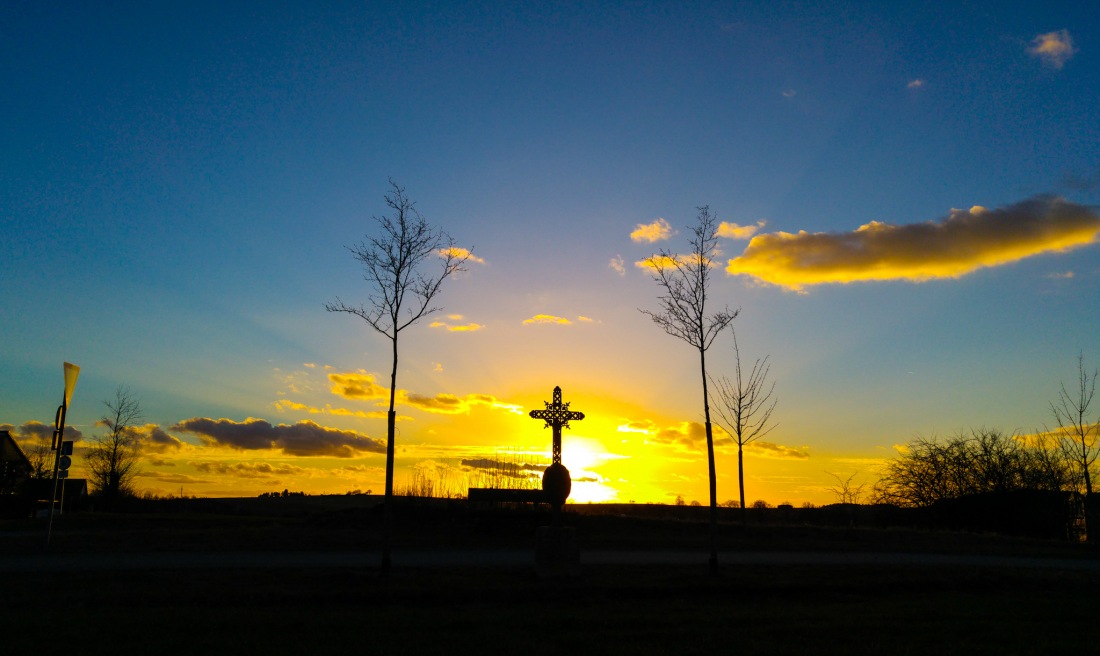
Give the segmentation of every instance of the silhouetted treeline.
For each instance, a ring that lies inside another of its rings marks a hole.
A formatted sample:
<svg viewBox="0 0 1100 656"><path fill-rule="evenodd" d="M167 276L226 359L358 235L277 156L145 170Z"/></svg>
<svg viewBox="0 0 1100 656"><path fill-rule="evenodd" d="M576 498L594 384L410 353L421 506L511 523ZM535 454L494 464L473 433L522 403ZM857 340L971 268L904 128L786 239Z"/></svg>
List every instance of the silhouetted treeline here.
<svg viewBox="0 0 1100 656"><path fill-rule="evenodd" d="M908 507L929 507L942 501L977 495L1025 491L1076 492L1079 478L1073 464L1055 442L1038 438L1027 439L995 430L980 429L939 439L918 438L910 442L903 453L885 464L883 475L875 487L873 497L876 502Z"/></svg>

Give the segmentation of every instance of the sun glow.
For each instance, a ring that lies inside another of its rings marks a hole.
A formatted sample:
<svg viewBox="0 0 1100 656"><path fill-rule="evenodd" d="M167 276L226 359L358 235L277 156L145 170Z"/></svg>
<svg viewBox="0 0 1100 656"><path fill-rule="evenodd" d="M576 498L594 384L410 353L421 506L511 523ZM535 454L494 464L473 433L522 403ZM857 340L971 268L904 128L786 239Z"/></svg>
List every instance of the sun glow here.
<svg viewBox="0 0 1100 656"><path fill-rule="evenodd" d="M607 452L601 443L593 438L575 437L563 443L562 452L562 462L570 471L572 482L570 501L577 503L599 503L617 499L618 491L607 483L607 478L599 473L601 466L609 460L619 457Z"/></svg>

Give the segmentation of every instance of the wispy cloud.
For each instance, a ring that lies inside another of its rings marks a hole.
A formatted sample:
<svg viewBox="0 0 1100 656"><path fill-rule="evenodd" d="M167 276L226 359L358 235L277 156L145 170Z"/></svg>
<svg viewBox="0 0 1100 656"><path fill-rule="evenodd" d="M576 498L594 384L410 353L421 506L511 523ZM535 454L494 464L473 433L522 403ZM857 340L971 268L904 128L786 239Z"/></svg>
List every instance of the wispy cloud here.
<svg viewBox="0 0 1100 656"><path fill-rule="evenodd" d="M473 322L463 323L450 323L464 321L464 315L453 314L446 317L448 321L438 320L428 324L432 328L443 328L451 332L469 332L481 330L485 326Z"/></svg>
<svg viewBox="0 0 1100 656"><path fill-rule="evenodd" d="M1066 271L1064 272L1053 272L1045 276L1049 279L1056 280L1066 280L1074 278L1074 271Z"/></svg>
<svg viewBox="0 0 1100 656"><path fill-rule="evenodd" d="M925 80L920 78L919 78L908 81L907 88L912 89L918 89L922 87L926 84Z"/></svg>
<svg viewBox="0 0 1100 656"><path fill-rule="evenodd" d="M1063 29L1057 31L1041 34L1032 39L1032 45L1026 50L1029 54L1040 59L1043 64L1054 69L1061 69L1065 64L1078 51L1074 46L1068 30Z"/></svg>
<svg viewBox="0 0 1100 656"><path fill-rule="evenodd" d="M637 224L636 228L630 234L631 241L642 243L652 243L668 239L674 234L671 225L663 218L659 218L648 224Z"/></svg>
<svg viewBox="0 0 1100 656"><path fill-rule="evenodd" d="M172 430L194 434L205 443L241 450L280 450L288 455L301 456L312 456L353 457L364 452L385 453L385 441L367 437L356 432L327 428L307 420L291 425L282 424L274 425L263 419L249 418L242 422L230 420L195 417L184 420L173 426Z"/></svg>
<svg viewBox="0 0 1100 656"><path fill-rule="evenodd" d="M473 407L481 406L512 413L523 413L519 406L503 402L491 395L474 393L462 396L446 393L430 396L398 389L395 395L395 403L417 408L427 412L442 414L456 414L469 412ZM354 373L329 373L329 380L333 381L332 394L351 400L379 400L388 399L389 390L375 383L373 375L363 372ZM276 408L305 411L315 414L347 415L365 417L383 417L387 414L383 412L366 413L329 407L316 408L287 400L276 402Z"/></svg>
<svg viewBox="0 0 1100 656"><path fill-rule="evenodd" d="M645 432L647 436L646 441L650 443L674 445L694 449L705 440L705 425L699 422L689 421L662 428L654 426ZM631 422L636 426L640 426L639 422Z"/></svg>
<svg viewBox="0 0 1100 656"><path fill-rule="evenodd" d="M570 325L573 323L570 319L554 315L544 314L537 314L532 317L526 319L521 322L525 325L553 324L554 325Z"/></svg>
<svg viewBox="0 0 1100 656"><path fill-rule="evenodd" d="M617 427L617 432L649 434L655 431L655 424L650 420L629 420Z"/></svg>
<svg viewBox="0 0 1100 656"><path fill-rule="evenodd" d="M756 441L750 443L745 447L747 451L756 456L770 459L795 460L804 460L810 458L810 454L804 449L798 449L763 441Z"/></svg>
<svg viewBox="0 0 1100 656"><path fill-rule="evenodd" d="M738 224L723 221L719 225L717 231L717 236L737 240L745 240L750 238L766 225L766 220L760 220L754 225L742 226Z"/></svg>
<svg viewBox="0 0 1100 656"><path fill-rule="evenodd" d="M625 272L624 259L619 255L617 255L610 259L608 266L620 276L625 276Z"/></svg>
<svg viewBox="0 0 1100 656"><path fill-rule="evenodd" d="M453 394L444 393L431 396L427 396L403 391L399 391L398 398L400 403L429 412L439 414L454 414L467 413L476 406L482 406L517 414L523 414L522 407L502 402L492 395L480 394L469 394L461 397Z"/></svg>
<svg viewBox="0 0 1100 656"><path fill-rule="evenodd" d="M275 409L279 411L294 411L325 415L354 417L370 419L378 419L387 417L388 412L383 410L375 411L363 411L337 407L327 404L323 407L312 406L287 399L281 399L274 404ZM406 418L398 416L398 421Z"/></svg>
<svg viewBox="0 0 1100 656"><path fill-rule="evenodd" d="M977 206L968 210L953 210L945 220L898 226L880 222L868 223L849 233L771 233L754 237L741 256L730 260L726 270L730 274L752 276L762 281L796 290L812 285L877 280L899 280L922 281L939 278L956 278L982 268L1002 265L1040 254L1064 251L1094 243L1100 233L1100 216L1091 208L1054 197L1037 197L1003 208L990 210Z"/></svg>
<svg viewBox="0 0 1100 656"><path fill-rule="evenodd" d="M301 476L308 471L301 467L285 464L273 464L265 462L240 462L234 463L211 461L199 461L191 463L196 470L202 473L250 479L267 479L282 476Z"/></svg>
<svg viewBox="0 0 1100 656"><path fill-rule="evenodd" d="M533 477L547 468L546 464L516 462L494 458L486 458L467 458L460 461L461 466L476 470L486 470L503 476L524 479Z"/></svg>

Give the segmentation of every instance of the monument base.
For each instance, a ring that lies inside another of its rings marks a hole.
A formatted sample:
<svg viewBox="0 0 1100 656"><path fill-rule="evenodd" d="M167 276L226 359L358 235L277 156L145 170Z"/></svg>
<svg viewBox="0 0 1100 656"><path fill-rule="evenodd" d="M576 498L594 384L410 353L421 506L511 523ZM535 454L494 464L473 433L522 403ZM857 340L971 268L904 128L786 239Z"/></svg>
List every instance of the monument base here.
<svg viewBox="0 0 1100 656"><path fill-rule="evenodd" d="M575 577L579 575L580 569L579 547L577 541L575 527L549 526L537 527L536 540L536 572L540 578L552 578Z"/></svg>

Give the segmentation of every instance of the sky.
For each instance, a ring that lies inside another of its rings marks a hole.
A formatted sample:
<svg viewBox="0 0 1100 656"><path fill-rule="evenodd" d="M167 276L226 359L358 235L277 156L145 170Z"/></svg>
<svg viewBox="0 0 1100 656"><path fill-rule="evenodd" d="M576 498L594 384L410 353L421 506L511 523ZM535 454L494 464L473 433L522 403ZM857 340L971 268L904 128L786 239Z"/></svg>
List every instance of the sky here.
<svg viewBox="0 0 1100 656"><path fill-rule="evenodd" d="M837 476L870 486L880 465L908 441L982 427L1024 433L1049 427L1060 384L1075 380L1079 354L1090 369L1100 361L1100 8L1091 3L608 2L604 3L320 2L15 2L0 5L0 308L0 424L27 447L48 439L63 390L62 362L82 367L68 412L79 477L83 446L104 430L96 423L121 384L141 400L144 447L139 489L157 495L246 496L287 489L315 494L383 490L390 344L354 315L325 312L325 302L365 302L370 291L349 248L373 234L393 179L427 219L472 254L464 272L445 281L438 311L400 334L396 485L425 480L463 491L491 462L548 463L551 431L526 415L550 400L555 386L584 418L563 432L563 460L573 474L573 502L708 502L699 354L649 321L660 291L641 261L662 250L682 254L701 205L722 221L708 307L741 311L733 325L743 361L768 358L777 401L774 430L745 449L746 497L774 503L830 503ZM718 501L737 498L736 448L718 431ZM732 376L733 338L727 330L706 354L712 376Z"/></svg>

